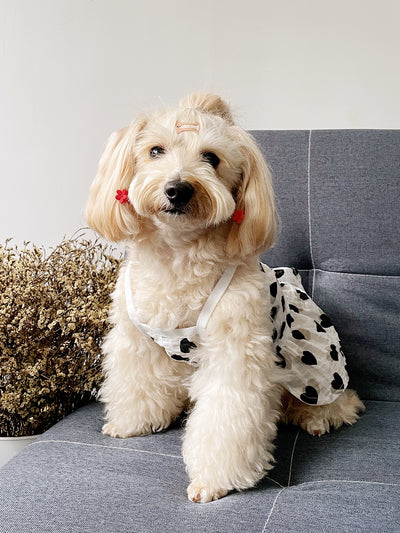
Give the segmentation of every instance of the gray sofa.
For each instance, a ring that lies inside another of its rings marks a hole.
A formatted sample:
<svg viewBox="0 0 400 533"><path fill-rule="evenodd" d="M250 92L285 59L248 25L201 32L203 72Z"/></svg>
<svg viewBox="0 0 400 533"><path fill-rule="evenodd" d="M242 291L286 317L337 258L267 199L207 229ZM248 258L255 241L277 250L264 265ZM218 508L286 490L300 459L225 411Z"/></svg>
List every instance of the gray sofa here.
<svg viewBox="0 0 400 533"><path fill-rule="evenodd" d="M298 428L281 425L276 443L276 466L256 488L242 493L233 493L218 501L202 505L189 502L186 496L187 477L181 455L182 419L163 433L146 437L118 440L101 435L102 407L95 403L87 405L57 424L2 468L0 475L0 532L97 532L112 533L127 532L314 533L326 531L353 532L400 532L400 494L399 485L400 453L400 241L400 131L258 131L254 133L273 171L282 229L277 246L262 257L269 266L292 265L301 272L306 289L331 318L341 336L353 387L366 403L366 412L355 426L342 428L320 438L310 436Z"/></svg>

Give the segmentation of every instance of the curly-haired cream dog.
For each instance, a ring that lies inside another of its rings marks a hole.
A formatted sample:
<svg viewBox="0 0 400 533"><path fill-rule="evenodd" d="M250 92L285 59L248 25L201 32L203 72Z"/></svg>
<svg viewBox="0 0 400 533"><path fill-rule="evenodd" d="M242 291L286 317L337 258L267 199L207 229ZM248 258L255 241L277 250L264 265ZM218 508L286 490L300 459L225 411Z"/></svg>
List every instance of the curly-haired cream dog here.
<svg viewBox="0 0 400 533"><path fill-rule="evenodd" d="M165 429L190 405L183 443L183 456L191 482L188 488L188 497L195 502L207 502L220 498L233 489L244 489L254 486L270 468L277 421L281 419L298 424L312 434L321 434L334 427L355 422L362 404L353 391L346 390L347 376L337 335L328 318L307 296L296 273L288 269L272 270L259 263L258 255L273 244L276 230L274 198L269 170L255 142L249 134L235 125L229 107L219 96L195 93L183 100L178 108L145 116L112 135L99 164L99 170L91 188L87 211L89 225L110 241L126 241L127 258L122 266L114 295L111 316L113 327L103 345L105 378L100 395L106 407L105 434L122 438L147 434Z"/></svg>

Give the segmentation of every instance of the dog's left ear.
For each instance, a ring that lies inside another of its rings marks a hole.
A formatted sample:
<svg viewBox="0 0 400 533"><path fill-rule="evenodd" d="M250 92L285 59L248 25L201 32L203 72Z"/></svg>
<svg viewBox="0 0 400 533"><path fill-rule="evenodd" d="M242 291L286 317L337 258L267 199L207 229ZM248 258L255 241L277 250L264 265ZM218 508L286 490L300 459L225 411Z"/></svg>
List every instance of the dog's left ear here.
<svg viewBox="0 0 400 533"><path fill-rule="evenodd" d="M235 139L239 141L243 156L242 173L242 181L237 193L236 202L236 209L244 211L244 218L240 224L233 221L227 244L227 252L230 257L244 257L261 253L273 245L276 233L276 213L271 174L266 162L253 137L239 127L233 127Z"/></svg>
<svg viewBox="0 0 400 533"><path fill-rule="evenodd" d="M86 208L86 218L89 226L107 240L117 242L136 235L139 230L139 219L132 206L128 203L121 204L116 198L117 190L128 190L135 173L135 146L137 137L146 124L146 119L142 118L136 121L129 126L114 132L110 137L100 161L97 174L91 186L89 197Z"/></svg>

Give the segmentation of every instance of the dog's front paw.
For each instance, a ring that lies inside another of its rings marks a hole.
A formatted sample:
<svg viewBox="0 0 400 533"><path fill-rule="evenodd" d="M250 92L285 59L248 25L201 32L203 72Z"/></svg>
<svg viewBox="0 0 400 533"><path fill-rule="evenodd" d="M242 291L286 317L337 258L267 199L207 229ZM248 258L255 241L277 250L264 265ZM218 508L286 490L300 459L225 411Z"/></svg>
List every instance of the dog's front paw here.
<svg viewBox="0 0 400 533"><path fill-rule="evenodd" d="M330 432L330 424L329 419L325 418L319 419L312 419L304 422L300 424L303 430L307 431L310 435L315 436L321 436L325 434Z"/></svg>
<svg viewBox="0 0 400 533"><path fill-rule="evenodd" d="M112 422L107 422L109 423L104 424L102 428L102 434L116 438L127 438L135 436L142 436L150 434L152 431L144 429L141 431L129 430L125 430L116 424Z"/></svg>
<svg viewBox="0 0 400 533"><path fill-rule="evenodd" d="M208 503L214 500L217 500L225 496L229 491L224 489L215 488L210 486L208 486L203 483L197 481L193 481L188 487L187 491L189 500L198 503Z"/></svg>

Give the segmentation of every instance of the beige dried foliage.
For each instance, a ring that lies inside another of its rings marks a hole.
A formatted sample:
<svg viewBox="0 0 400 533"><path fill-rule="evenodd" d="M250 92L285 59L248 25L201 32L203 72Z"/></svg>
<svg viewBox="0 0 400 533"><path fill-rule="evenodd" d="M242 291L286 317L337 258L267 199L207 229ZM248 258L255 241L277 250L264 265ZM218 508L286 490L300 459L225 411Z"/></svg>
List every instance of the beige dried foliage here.
<svg viewBox="0 0 400 533"><path fill-rule="evenodd" d="M26 243L22 249L12 245L10 240L0 247L0 437L30 435L41 433L78 407L95 398L102 378L101 365L101 342L109 328L108 315L112 292L114 288L121 260L114 257L109 246L86 239L81 235L69 240L63 240L47 257L44 249Z"/></svg>

